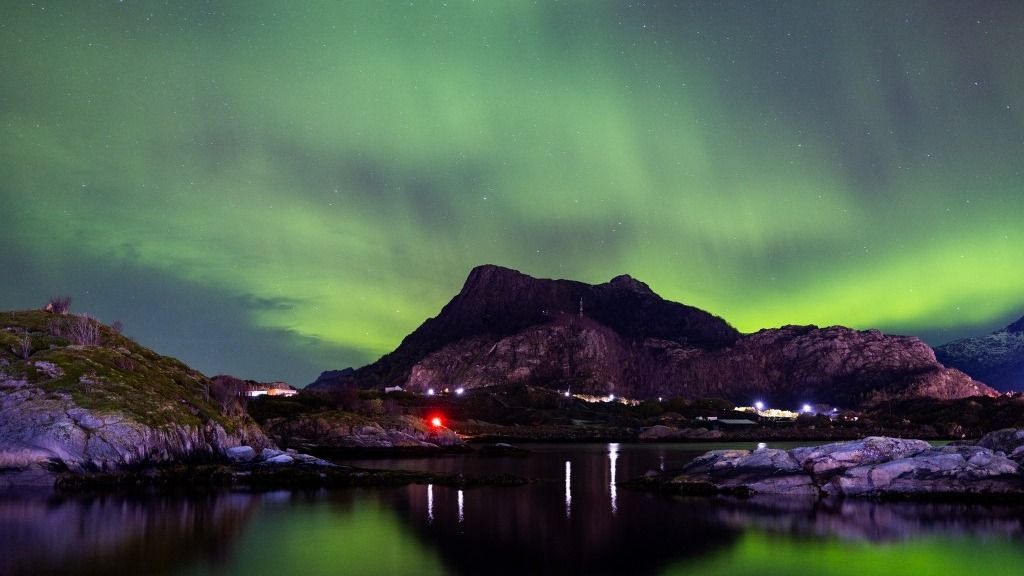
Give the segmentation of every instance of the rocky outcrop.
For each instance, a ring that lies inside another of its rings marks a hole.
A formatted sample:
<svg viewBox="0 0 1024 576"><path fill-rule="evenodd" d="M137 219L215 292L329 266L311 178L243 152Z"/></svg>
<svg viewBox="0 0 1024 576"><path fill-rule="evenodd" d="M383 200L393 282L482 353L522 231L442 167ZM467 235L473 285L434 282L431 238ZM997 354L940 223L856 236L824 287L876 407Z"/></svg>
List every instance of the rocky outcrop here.
<svg viewBox="0 0 1024 576"><path fill-rule="evenodd" d="M642 429L638 437L639 440L644 441L678 440L682 439L691 440L714 440L721 439L724 435L722 431L718 430L709 430L705 428L678 428L659 424L654 426Z"/></svg>
<svg viewBox="0 0 1024 576"><path fill-rule="evenodd" d="M950 399L997 394L994 390L938 363L931 348L917 338L885 335L876 330L860 331L842 327L787 326L742 336L720 318L691 307L663 300L642 282L622 275L605 284L591 285L571 281L536 279L502 267L484 266L473 270L461 292L443 310L407 337L397 349L374 364L342 377L324 374L315 389L328 389L334 381L366 387L400 385L413 393L456 386L469 388L503 384L518 384L565 388L596 395L614 394L638 399L662 396L719 397L746 404L757 396L776 404L828 403L851 407L875 400L911 397Z"/></svg>
<svg viewBox="0 0 1024 576"><path fill-rule="evenodd" d="M3 320L13 323L34 342L30 358L15 358L0 352L0 484L52 484L58 475L116 471L148 465L225 459L225 451L237 446L273 447L259 427L239 409L228 410L236 399L226 398L223 403L210 397L210 380L173 359L155 354L102 325L96 327L103 337L103 345L74 345L42 330L48 313L34 312L8 313Z"/></svg>
<svg viewBox="0 0 1024 576"><path fill-rule="evenodd" d="M427 427L419 419L411 417L401 417L383 420L379 422L362 419L353 420L351 415L335 412L296 418L281 418L268 420L263 424L268 433L282 445L324 448L356 448L367 449L390 448L432 448L462 446L464 441L454 432L444 427Z"/></svg>
<svg viewBox="0 0 1024 576"><path fill-rule="evenodd" d="M230 431L213 419L202 424L170 424L152 426L115 411L94 411L77 406L69 394L48 394L41 389L27 384L6 382L0 384L0 484L52 484L56 473L84 473L175 462L218 459L230 448L243 445L271 446L256 424L240 422Z"/></svg>
<svg viewBox="0 0 1024 576"><path fill-rule="evenodd" d="M937 358L944 364L961 370L974 378L1003 391L1024 391L1024 318L1002 329L986 336L957 340L935 348Z"/></svg>
<svg viewBox="0 0 1024 576"><path fill-rule="evenodd" d="M929 450L907 457L850 468L821 487L826 494L855 497L984 496L1024 496L1024 478L1017 463L1000 454L979 446L948 446Z"/></svg>
<svg viewBox="0 0 1024 576"><path fill-rule="evenodd" d="M691 462L679 472L668 475L652 475L639 484L683 493L771 494L776 495L869 498L1004 498L1024 499L1024 478L1019 461L1024 454L1024 430L1009 430L990 434L975 444L957 444L934 448L924 441L877 437L869 437L862 440L786 450L764 448L756 450L722 450L709 452Z"/></svg>

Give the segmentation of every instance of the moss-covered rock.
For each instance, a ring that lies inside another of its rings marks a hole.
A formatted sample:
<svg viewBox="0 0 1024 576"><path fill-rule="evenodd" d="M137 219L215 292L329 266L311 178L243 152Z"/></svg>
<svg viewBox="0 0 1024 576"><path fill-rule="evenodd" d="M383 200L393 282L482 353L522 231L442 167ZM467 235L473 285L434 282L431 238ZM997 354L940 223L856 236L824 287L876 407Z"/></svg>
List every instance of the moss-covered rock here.
<svg viewBox="0 0 1024 576"><path fill-rule="evenodd" d="M211 380L176 359L157 354L96 321L82 317L71 317L40 311L0 312L0 471L8 483L30 478L35 481L50 482L49 476L39 471L59 470L80 471L113 470L153 463L219 459L227 448L243 444L262 447L270 444L258 426L243 411L226 409L225 403L211 396ZM98 331L99 339L90 345L75 344L61 333L61 322L87 322Z"/></svg>

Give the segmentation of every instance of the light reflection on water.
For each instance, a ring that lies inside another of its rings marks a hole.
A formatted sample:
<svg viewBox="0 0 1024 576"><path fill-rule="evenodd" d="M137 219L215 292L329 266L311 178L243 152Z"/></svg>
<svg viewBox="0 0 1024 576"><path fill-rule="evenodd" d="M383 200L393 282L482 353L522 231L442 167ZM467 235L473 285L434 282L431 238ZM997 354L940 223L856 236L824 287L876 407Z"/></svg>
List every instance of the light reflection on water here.
<svg viewBox="0 0 1024 576"><path fill-rule="evenodd" d="M1015 574L1024 561L1024 512L1016 507L854 502L824 503L798 499L678 499L619 488L613 483L663 466L672 469L711 446L688 450L680 445L596 445L536 446L527 458L483 459L469 455L446 458L363 462L374 465L449 471L512 473L538 479L528 486L467 488L423 485L395 489L303 492L233 493L192 497L0 497L0 574L301 574L536 574L540 573L717 574L946 574L969 571L981 574ZM827 560L827 570L816 563Z"/></svg>
<svg viewBox="0 0 1024 576"><path fill-rule="evenodd" d="M565 512L567 520L571 518L571 505L572 501L571 488L571 461L567 460L565 462L565 478L564 482L565 486Z"/></svg>

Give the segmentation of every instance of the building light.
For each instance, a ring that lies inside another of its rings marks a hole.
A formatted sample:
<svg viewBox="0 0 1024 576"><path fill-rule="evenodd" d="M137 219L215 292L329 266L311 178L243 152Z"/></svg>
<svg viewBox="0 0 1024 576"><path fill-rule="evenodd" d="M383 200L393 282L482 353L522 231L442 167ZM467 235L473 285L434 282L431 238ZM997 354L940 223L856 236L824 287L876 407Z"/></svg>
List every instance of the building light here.
<svg viewBox="0 0 1024 576"><path fill-rule="evenodd" d="M460 387L455 389L455 394L458 395L462 395L465 391L466 390L462 387Z"/></svg>
<svg viewBox="0 0 1024 576"><path fill-rule="evenodd" d="M435 391L433 388L429 388L426 393L429 396L433 396L435 395Z"/></svg>
<svg viewBox="0 0 1024 576"><path fill-rule="evenodd" d="M565 397L569 397L570 396L570 392L571 391L567 390L563 392L563 396Z"/></svg>

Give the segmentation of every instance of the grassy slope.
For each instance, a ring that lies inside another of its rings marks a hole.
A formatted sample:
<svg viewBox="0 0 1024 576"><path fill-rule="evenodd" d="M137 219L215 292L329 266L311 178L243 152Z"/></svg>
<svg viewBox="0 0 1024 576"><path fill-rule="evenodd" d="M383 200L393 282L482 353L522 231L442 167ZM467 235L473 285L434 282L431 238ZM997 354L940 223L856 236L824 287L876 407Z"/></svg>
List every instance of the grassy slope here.
<svg viewBox="0 0 1024 576"><path fill-rule="evenodd" d="M101 346L72 346L67 340L52 336L48 328L50 323L61 316L43 311L0 312L0 370L9 378L24 379L51 393L69 393L78 406L101 413L120 413L149 426L159 426L167 424L198 425L213 420L232 432L238 424L224 415L216 404L208 399L209 379L176 359L160 355L117 333L109 327L101 325L102 342ZM32 353L27 362L12 350L27 330L32 342ZM33 364L44 361L57 365L65 374L53 380Z"/></svg>

